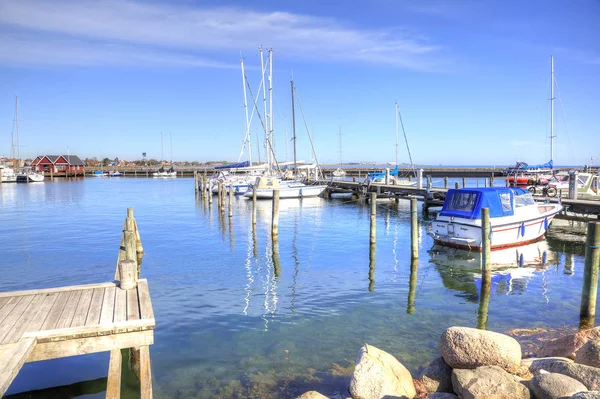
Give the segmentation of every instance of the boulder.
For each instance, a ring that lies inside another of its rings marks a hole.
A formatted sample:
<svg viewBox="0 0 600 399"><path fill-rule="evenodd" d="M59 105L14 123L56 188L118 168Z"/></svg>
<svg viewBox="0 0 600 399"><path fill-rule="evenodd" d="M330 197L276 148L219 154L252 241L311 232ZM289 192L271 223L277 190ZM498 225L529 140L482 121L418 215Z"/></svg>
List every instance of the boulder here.
<svg viewBox="0 0 600 399"><path fill-rule="evenodd" d="M482 366L473 370L469 369L454 369L452 375L452 382L454 391L460 398L465 399L500 398L509 399L530 399L530 393L526 386L521 383L513 376L500 367L496 366Z"/></svg>
<svg viewBox="0 0 600 399"><path fill-rule="evenodd" d="M416 393L411 374L406 367L401 364L395 357L373 346L365 344L359 351L356 367L352 376L349 389L350 393L354 399L380 399L386 397L402 399L413 399Z"/></svg>
<svg viewBox="0 0 600 399"><path fill-rule="evenodd" d="M519 368L521 359L521 345L513 338L503 334L471 328L463 327L449 327L442 335L440 339L439 348L443 358L448 365L452 368L467 369L473 369L482 366L488 365L501 367L509 372L513 372Z"/></svg>
<svg viewBox="0 0 600 399"><path fill-rule="evenodd" d="M321 394L316 391L309 391L296 398L299 399L327 399L329 398Z"/></svg>
<svg viewBox="0 0 600 399"><path fill-rule="evenodd" d="M576 393L577 394L571 396L571 399L600 399L600 391L590 391L586 392L582 392Z"/></svg>
<svg viewBox="0 0 600 399"><path fill-rule="evenodd" d="M584 385L572 378L562 374L554 373L540 372L535 375L529 383L529 387L535 399L559 399L568 398L576 393L588 391L587 390Z"/></svg>
<svg viewBox="0 0 600 399"><path fill-rule="evenodd" d="M419 378L419 380L424 386L428 393L437 392L452 392L452 382L451 380L452 370L446 363L442 357L438 357L426 366L423 370Z"/></svg>
<svg viewBox="0 0 600 399"><path fill-rule="evenodd" d="M429 394L427 397L427 399L457 399L459 398L455 395L451 393L441 392L437 392L435 393Z"/></svg>
<svg viewBox="0 0 600 399"><path fill-rule="evenodd" d="M537 355L540 357L566 357L571 359L575 359L575 352L584 345L587 341L600 338L600 327L595 327L595 328L584 330L577 333L568 335L558 339L544 343L539 350Z"/></svg>
<svg viewBox="0 0 600 399"><path fill-rule="evenodd" d="M533 374L541 370L545 370L551 373L557 373L565 375L575 379L579 381L585 385L588 390L600 390L600 368L596 368L580 364L574 363L570 359L554 358L548 358L546 359L527 359L522 362L525 364L530 361L529 369Z"/></svg>
<svg viewBox="0 0 600 399"><path fill-rule="evenodd" d="M598 368L600 368L600 339L590 339L575 352L575 362L581 364Z"/></svg>

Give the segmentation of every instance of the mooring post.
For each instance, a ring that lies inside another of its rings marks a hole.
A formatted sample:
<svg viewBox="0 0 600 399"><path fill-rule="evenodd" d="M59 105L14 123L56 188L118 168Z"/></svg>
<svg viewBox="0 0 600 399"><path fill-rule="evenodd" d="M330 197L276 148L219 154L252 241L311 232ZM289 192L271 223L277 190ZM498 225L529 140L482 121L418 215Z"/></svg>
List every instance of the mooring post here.
<svg viewBox="0 0 600 399"><path fill-rule="evenodd" d="M507 176L505 179L505 186L508 187L510 186L510 184Z"/></svg>
<svg viewBox="0 0 600 399"><path fill-rule="evenodd" d="M418 210L417 198L413 197L410 200L411 224L411 259L418 259L418 219L417 208Z"/></svg>
<svg viewBox="0 0 600 399"><path fill-rule="evenodd" d="M416 291L418 276L418 259L413 258L411 261L410 272L409 285L409 289L407 307L407 314L413 314L415 311L415 305Z"/></svg>
<svg viewBox="0 0 600 399"><path fill-rule="evenodd" d="M577 171L571 171L573 172L569 172L569 199L577 199L577 175L578 175Z"/></svg>
<svg viewBox="0 0 600 399"><path fill-rule="evenodd" d="M199 186L198 181L197 171L194 171L194 182L195 194L197 195L199 190Z"/></svg>
<svg viewBox="0 0 600 399"><path fill-rule="evenodd" d="M466 178L464 177L462 177L462 187L465 188L466 186Z"/></svg>
<svg viewBox="0 0 600 399"><path fill-rule="evenodd" d="M494 185L494 173L492 173L490 177L490 187L493 187Z"/></svg>
<svg viewBox="0 0 600 399"><path fill-rule="evenodd" d="M447 189L448 187L448 177L444 177L444 188Z"/></svg>
<svg viewBox="0 0 600 399"><path fill-rule="evenodd" d="M416 176L417 182L417 188L420 190L424 189L423 188L423 169L418 169L417 174L417 178Z"/></svg>
<svg viewBox="0 0 600 399"><path fill-rule="evenodd" d="M580 324L589 325L593 327L594 323L599 273L600 255L600 222L596 221L588 222L586 244L583 282L583 286L581 299L580 318L586 322L580 321Z"/></svg>
<svg viewBox="0 0 600 399"><path fill-rule="evenodd" d="M376 242L376 205L377 193L373 192L372 191L370 198L371 207L370 208L371 212L370 213L370 244L375 244Z"/></svg>
<svg viewBox="0 0 600 399"><path fill-rule="evenodd" d="M459 189L460 187L460 186L459 182L455 182L455 189Z"/></svg>
<svg viewBox="0 0 600 399"><path fill-rule="evenodd" d="M278 278L281 274L281 270L280 259L279 250L278 237L279 236L275 235L272 238L272 258L274 270L274 276Z"/></svg>
<svg viewBox="0 0 600 399"><path fill-rule="evenodd" d="M253 227L257 226L256 225L257 217L257 191L256 186L253 186L253 194L252 201L253 205L252 222Z"/></svg>
<svg viewBox="0 0 600 399"><path fill-rule="evenodd" d="M54 179L54 168L52 167L50 167L50 180L53 181Z"/></svg>
<svg viewBox="0 0 600 399"><path fill-rule="evenodd" d="M485 268L482 274L482 279L480 291L479 295L478 318L478 322L477 329L487 330L487 326L489 306L491 286L491 271Z"/></svg>
<svg viewBox="0 0 600 399"><path fill-rule="evenodd" d="M274 237L278 236L279 213L279 201L280 193L278 189L273 190L272 214L272 236Z"/></svg>
<svg viewBox="0 0 600 399"><path fill-rule="evenodd" d="M430 192L432 187L432 179L431 175L427 175L427 191Z"/></svg>
<svg viewBox="0 0 600 399"><path fill-rule="evenodd" d="M228 215L230 219L233 215L233 196L234 192L233 183L230 183L229 192L229 204Z"/></svg>
<svg viewBox="0 0 600 399"><path fill-rule="evenodd" d="M482 255L482 268L485 270L489 270L491 261L491 250L490 231L491 227L490 223L489 208L485 207L481 209L481 225L482 249L481 247Z"/></svg>
<svg viewBox="0 0 600 399"><path fill-rule="evenodd" d="M357 180L357 178L355 177L353 177L353 182L356 182Z"/></svg>
<svg viewBox="0 0 600 399"><path fill-rule="evenodd" d="M369 284L368 288L369 292L373 292L375 287L375 279L376 257L376 245L375 243L371 243L369 249L369 274L368 276L369 280Z"/></svg>
<svg viewBox="0 0 600 399"><path fill-rule="evenodd" d="M224 212L225 206L225 195L226 191L225 184L221 182L220 185L221 189L220 204L220 211L223 212Z"/></svg>
<svg viewBox="0 0 600 399"><path fill-rule="evenodd" d="M208 180L206 189L207 189L208 200L209 206L211 206L213 201L212 184L212 180Z"/></svg>
<svg viewBox="0 0 600 399"><path fill-rule="evenodd" d="M129 290L137 287L137 273L136 269L137 267L135 261L129 260L121 260L118 265L119 269L120 277L119 285L120 289L125 290Z"/></svg>

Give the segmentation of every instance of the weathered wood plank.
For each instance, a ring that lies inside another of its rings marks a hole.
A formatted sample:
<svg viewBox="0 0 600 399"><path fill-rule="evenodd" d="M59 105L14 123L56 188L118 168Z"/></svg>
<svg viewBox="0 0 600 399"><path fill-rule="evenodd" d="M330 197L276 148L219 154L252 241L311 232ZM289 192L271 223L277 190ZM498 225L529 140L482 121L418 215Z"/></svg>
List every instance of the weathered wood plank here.
<svg viewBox="0 0 600 399"><path fill-rule="evenodd" d="M84 326L86 319L90 307L91 299L92 301L93 290L81 290L81 297L78 304L74 315L70 325L72 327Z"/></svg>
<svg viewBox="0 0 600 399"><path fill-rule="evenodd" d="M104 326L72 327L62 329L46 330L35 332L26 332L22 337L35 337L38 343L52 342L91 337L96 337L106 335L117 334L140 331L150 330L155 328L155 323L154 319L145 319L143 320L125 321Z"/></svg>
<svg viewBox="0 0 600 399"><path fill-rule="evenodd" d="M153 319L154 315L149 291L148 283L146 279L142 279L138 281L138 290L140 309L140 317L143 319Z"/></svg>
<svg viewBox="0 0 600 399"><path fill-rule="evenodd" d="M0 292L0 298L18 296L33 295L45 293L50 293L68 291L73 291L87 289L104 288L117 285L113 282L105 282L103 283L98 283L82 285L60 287L43 289L27 290L23 291L7 292Z"/></svg>
<svg viewBox="0 0 600 399"><path fill-rule="evenodd" d="M140 381L141 399L152 399L152 381L150 355L149 350L149 346L140 346Z"/></svg>
<svg viewBox="0 0 600 399"><path fill-rule="evenodd" d="M113 322L114 316L115 299L115 295L116 287L106 287L105 294L103 299L102 308L100 319L100 325L105 325Z"/></svg>
<svg viewBox="0 0 600 399"><path fill-rule="evenodd" d="M86 326L98 325L99 323L103 300L106 288L97 288L93 290L92 298L90 304L89 310L85 322Z"/></svg>
<svg viewBox="0 0 600 399"><path fill-rule="evenodd" d="M60 292L55 302L52 306L49 313L41 327L40 330L50 330L55 328L66 305L68 300L71 293L69 292Z"/></svg>
<svg viewBox="0 0 600 399"><path fill-rule="evenodd" d="M49 294L39 294L45 296L43 301L41 305L28 326L27 325L26 331L36 331L40 330L42 326L49 314L51 309L59 295L59 293L51 293Z"/></svg>
<svg viewBox="0 0 600 399"><path fill-rule="evenodd" d="M28 338L20 340L16 345L13 345L9 351L3 352L3 356L0 360L0 397L2 397L23 365L26 360L31 354L36 344L35 338Z"/></svg>
<svg viewBox="0 0 600 399"><path fill-rule="evenodd" d="M126 291L119 288L120 289L116 289L115 303L114 322L119 322L126 321L127 316L126 309Z"/></svg>
<svg viewBox="0 0 600 399"><path fill-rule="evenodd" d="M59 318L55 326L56 329L60 329L70 327L72 321L77 307L82 294L82 289L77 291L72 291L68 293L69 297Z"/></svg>
<svg viewBox="0 0 600 399"><path fill-rule="evenodd" d="M127 320L139 320L140 316L137 287L133 289L127 290Z"/></svg>
<svg viewBox="0 0 600 399"><path fill-rule="evenodd" d="M27 307L20 315L17 321L3 339L0 343L4 344L6 343L17 342L25 331L43 302L47 294L39 294L35 295ZM17 308L14 310L17 311Z"/></svg>
<svg viewBox="0 0 600 399"><path fill-rule="evenodd" d="M8 297L0 297L0 310L4 305L4 304L8 301L10 297L6 296Z"/></svg>
<svg viewBox="0 0 600 399"><path fill-rule="evenodd" d="M121 377L122 373L121 369L122 359L121 349L113 349L110 353L110 359L109 364L107 384L106 395L106 399L120 399L121 381Z"/></svg>
<svg viewBox="0 0 600 399"><path fill-rule="evenodd" d="M11 297L0 310L0 323L2 323L4 319L8 316L17 305L22 298L20 297Z"/></svg>
<svg viewBox="0 0 600 399"><path fill-rule="evenodd" d="M153 330L146 330L137 332L107 335L95 337L91 337L61 341L38 342L34 349L27 359L26 362L38 361L101 352L111 351L115 349L120 349L153 344L154 340Z"/></svg>
<svg viewBox="0 0 600 399"><path fill-rule="evenodd" d="M0 325L0 342L2 342L4 338L15 326L17 322L33 300L34 296L25 296L20 298L20 300L10 313L6 316Z"/></svg>

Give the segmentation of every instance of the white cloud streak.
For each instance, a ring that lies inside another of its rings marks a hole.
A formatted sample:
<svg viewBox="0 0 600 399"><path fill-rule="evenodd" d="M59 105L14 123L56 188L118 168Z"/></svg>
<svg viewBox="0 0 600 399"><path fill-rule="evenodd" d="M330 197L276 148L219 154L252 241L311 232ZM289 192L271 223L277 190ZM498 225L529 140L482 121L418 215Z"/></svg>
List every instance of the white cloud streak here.
<svg viewBox="0 0 600 399"><path fill-rule="evenodd" d="M441 48L420 37L397 30L369 30L347 26L334 19L283 12L260 12L234 8L204 8L140 3L131 1L49 0L5 0L0 3L0 31L4 39L0 42L0 64L96 65L100 64L138 64L142 63L213 67L229 67L219 60L226 54L228 59L239 51L255 50L258 44L268 45L287 57L327 61L359 61L417 70L429 71L442 69Z"/></svg>

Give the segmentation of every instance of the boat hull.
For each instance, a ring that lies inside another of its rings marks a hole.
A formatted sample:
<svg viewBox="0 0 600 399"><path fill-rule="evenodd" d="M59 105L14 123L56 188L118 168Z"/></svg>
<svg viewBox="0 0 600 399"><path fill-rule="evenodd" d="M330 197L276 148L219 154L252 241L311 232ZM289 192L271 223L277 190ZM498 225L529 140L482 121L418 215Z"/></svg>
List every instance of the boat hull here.
<svg viewBox="0 0 600 399"><path fill-rule="evenodd" d="M44 180L44 175L38 174L31 174L29 175L18 175L17 178L17 182L24 183L30 182L28 183L37 182L43 182Z"/></svg>
<svg viewBox="0 0 600 399"><path fill-rule="evenodd" d="M327 185L304 185L302 186L279 187L279 199L294 198L317 197L326 189ZM274 190L269 188L256 188L257 199L272 199ZM253 198L253 189L250 188L244 195L246 198Z"/></svg>

